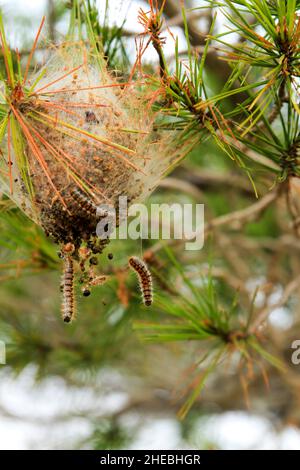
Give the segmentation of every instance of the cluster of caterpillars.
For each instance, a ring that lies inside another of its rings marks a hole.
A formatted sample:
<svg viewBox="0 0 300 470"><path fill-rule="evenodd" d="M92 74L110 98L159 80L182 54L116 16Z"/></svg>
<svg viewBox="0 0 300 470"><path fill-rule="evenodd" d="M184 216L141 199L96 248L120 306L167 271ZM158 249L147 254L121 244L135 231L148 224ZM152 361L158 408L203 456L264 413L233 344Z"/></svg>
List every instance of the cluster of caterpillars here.
<svg viewBox="0 0 300 470"><path fill-rule="evenodd" d="M80 272L79 282L82 286L81 290L84 297L90 296L92 287L105 283L107 279L107 275L100 275L95 272L95 266L99 263L96 254L101 254L106 245L109 243L109 238L101 240L97 239L91 239L84 245L79 248L75 248L75 244L71 242L64 244L61 249L59 256L63 259L64 269L61 286L61 290L63 295L62 310L62 317L64 322L69 323L75 318L74 274L74 260L79 264ZM153 300L152 277L146 263L137 257L133 256L128 261L129 267L135 271L138 277L144 304L150 306ZM86 215L90 219L100 219L107 216L107 211L101 212L93 202L77 188L72 191L72 196L80 208ZM107 258L112 259L113 255L109 253ZM89 266L86 266L87 262Z"/></svg>
<svg viewBox="0 0 300 470"><path fill-rule="evenodd" d="M73 243L68 243L63 246L60 255L63 259L64 266L61 286L61 290L63 295L62 308L62 317L64 322L69 323L75 318L75 306L74 283L74 259L75 247ZM103 275L95 275L93 268L97 263L97 257L88 257L90 250L85 247L79 250L81 254L79 265L81 270L81 275L79 279L79 283L83 284L82 291L83 296L89 296L91 287L103 284L107 280L107 276ZM85 265L85 261L89 258L90 269L86 272ZM111 254L109 256L111 259Z"/></svg>
<svg viewBox="0 0 300 470"><path fill-rule="evenodd" d="M64 322L69 323L74 319L75 315L74 277L74 262L71 255L74 253L74 245L69 243L65 245L62 256L64 261L64 269L61 288L63 294L62 311L62 317ZM152 275L145 262L137 257L133 256L129 258L128 264L137 274L142 295L143 302L145 306L149 306L152 304L153 300ZM90 274L87 284L81 289L84 296L90 295L90 287L103 284L107 280L107 276L103 275L94 276ZM109 256L111 260L111 253Z"/></svg>

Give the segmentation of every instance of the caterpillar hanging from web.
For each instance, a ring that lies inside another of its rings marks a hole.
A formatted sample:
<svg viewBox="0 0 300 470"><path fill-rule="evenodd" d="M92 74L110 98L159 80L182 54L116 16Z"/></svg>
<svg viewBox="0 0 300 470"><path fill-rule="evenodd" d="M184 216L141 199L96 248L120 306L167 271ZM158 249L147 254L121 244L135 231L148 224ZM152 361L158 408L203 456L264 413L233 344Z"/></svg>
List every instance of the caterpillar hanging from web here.
<svg viewBox="0 0 300 470"><path fill-rule="evenodd" d="M63 299L62 308L62 318L65 323L70 323L74 319L75 315L75 310L74 287L74 269L73 260L71 256L74 251L74 244L69 243L64 246L63 254L64 262L64 269L62 282L61 286L62 286Z"/></svg>
<svg viewBox="0 0 300 470"><path fill-rule="evenodd" d="M153 301L152 275L145 262L137 257L133 256L130 257L128 262L130 267L135 271L138 277L143 299L143 303L147 306L151 305Z"/></svg>

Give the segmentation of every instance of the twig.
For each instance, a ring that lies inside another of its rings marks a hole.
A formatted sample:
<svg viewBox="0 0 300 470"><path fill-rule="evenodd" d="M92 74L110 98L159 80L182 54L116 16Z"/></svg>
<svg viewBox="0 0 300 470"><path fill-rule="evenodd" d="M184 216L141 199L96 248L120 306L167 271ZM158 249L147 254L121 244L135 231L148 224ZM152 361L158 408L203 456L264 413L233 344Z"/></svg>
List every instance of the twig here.
<svg viewBox="0 0 300 470"><path fill-rule="evenodd" d="M211 188L214 190L224 190L224 187L236 190L248 196L253 196L253 188L249 180L235 172L229 172L223 173L203 168L199 169L192 167L183 164L174 171L173 174L177 179L182 179L187 181L201 190Z"/></svg>
<svg viewBox="0 0 300 470"><path fill-rule="evenodd" d="M239 210L218 217L209 222L206 227L206 231L209 231L213 228L217 227L237 221L239 222L243 221L244 223L252 219L259 214L265 210L273 201L277 199L278 195L278 190L273 190L267 194L258 201L250 206L244 209Z"/></svg>
<svg viewBox="0 0 300 470"><path fill-rule="evenodd" d="M268 306L263 309L259 312L250 329L249 330L250 333L254 333L260 325L266 321L269 316L275 309L283 307L286 303L294 291L299 287L300 283L300 276L298 276L288 284L285 288L281 298L277 303Z"/></svg>
<svg viewBox="0 0 300 470"><path fill-rule="evenodd" d="M209 18L211 15L210 9L206 11L198 12L197 11L191 12L187 12L186 16L188 23L193 22L203 18ZM180 13L173 17L169 19L167 23L168 27L174 27L176 26L183 27L184 25L183 17L181 11Z"/></svg>
<svg viewBox="0 0 300 470"><path fill-rule="evenodd" d="M244 209L239 210L217 217L209 222L204 229L205 237L213 229L227 224L231 224L235 222L245 223L251 220L256 217L261 213L276 200L280 192L276 189L267 194L258 201L250 206ZM188 241L191 242L192 239L186 240L188 239L184 238L180 240L175 240L171 239L157 242L151 249L152 253L156 253L168 245L173 245L184 243ZM193 240L199 234L196 230ZM203 230L202 226L200 230Z"/></svg>
<svg viewBox="0 0 300 470"><path fill-rule="evenodd" d="M185 192L187 194L191 195L194 199L198 201L202 200L204 196L202 191L196 186L190 182L183 180L179 178L169 177L166 178L160 182L159 187L162 188L175 189L173 190Z"/></svg>

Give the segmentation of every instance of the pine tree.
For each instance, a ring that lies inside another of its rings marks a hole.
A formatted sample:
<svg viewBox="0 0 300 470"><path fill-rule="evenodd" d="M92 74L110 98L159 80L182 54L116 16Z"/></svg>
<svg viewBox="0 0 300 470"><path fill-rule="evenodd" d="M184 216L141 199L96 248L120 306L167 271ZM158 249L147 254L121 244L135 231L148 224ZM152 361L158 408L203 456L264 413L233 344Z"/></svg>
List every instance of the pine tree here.
<svg viewBox="0 0 300 470"><path fill-rule="evenodd" d="M104 414L96 400L83 414L94 428L87 442L73 442L73 447L125 448L132 438L121 418L135 411L157 415L164 412L181 420L182 438L187 442L192 439L197 419L214 411L245 410L262 413L278 424L300 426L298 406L299 384L297 363L291 358L300 338L298 296L300 282L299 245L299 150L300 2L296 0L210 0L203 2L149 1L149 6L135 13L141 32L138 36L110 22L108 1L102 17L93 1L75 0L63 3L49 2L49 14L43 19L32 48L15 51L8 43L4 17L0 22L1 53L0 126L1 154L1 278L0 339L6 342L8 369L14 374L34 364L37 380L59 375L67 385L88 389L103 398L117 388L127 392L128 402L118 412ZM94 221L94 207L108 195L112 198L126 191L133 201L205 203L205 242L203 250L185 251L184 240L112 240L108 246L97 244L84 221ZM67 282L74 256L78 318L67 326L60 319L59 279L63 264L68 263ZM154 300L150 307L142 304L135 277L128 268L128 258L141 254L153 277ZM118 155L109 166L96 160L90 165L80 153L78 142L90 154ZM56 37L56 24L67 16L70 23L64 42ZM101 376L109 369L118 373L117 385L109 380L103 388ZM169 26L179 26L185 37L184 46L169 30ZM94 169L108 175L99 188L92 177ZM165 52L166 36L173 42L174 52L170 58ZM157 63L146 63L146 50L156 51ZM50 56L50 65L40 66L40 56ZM41 38L45 21L50 42ZM110 110L99 102L119 103ZM106 122L105 132L91 132ZM74 220L75 206L81 214ZM142 168L140 155L146 156ZM68 253L68 243L75 247Z"/></svg>

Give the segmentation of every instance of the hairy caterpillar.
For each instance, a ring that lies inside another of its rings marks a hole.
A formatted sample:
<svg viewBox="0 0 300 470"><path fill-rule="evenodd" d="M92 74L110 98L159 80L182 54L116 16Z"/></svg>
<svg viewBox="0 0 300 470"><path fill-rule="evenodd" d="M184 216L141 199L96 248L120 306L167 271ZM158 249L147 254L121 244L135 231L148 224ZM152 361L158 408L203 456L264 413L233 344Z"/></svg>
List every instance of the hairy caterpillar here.
<svg viewBox="0 0 300 470"><path fill-rule="evenodd" d="M150 306L153 300L152 281L152 276L145 262L137 257L133 256L129 260L129 264L132 269L137 273L142 294L143 298L143 301L146 306Z"/></svg>
<svg viewBox="0 0 300 470"><path fill-rule="evenodd" d="M64 270L62 284L63 295L62 314L63 321L67 323L71 322L74 317L75 312L74 301L74 274L73 261L70 256L66 256L64 260Z"/></svg>
<svg viewBox="0 0 300 470"><path fill-rule="evenodd" d="M71 193L74 199L78 205L85 213L87 215L92 218L100 218L105 217L108 215L107 211L99 209L91 200L89 197L84 194L77 188L73 189Z"/></svg>

